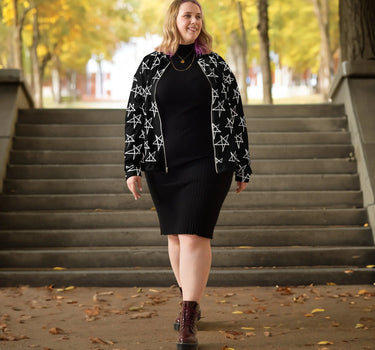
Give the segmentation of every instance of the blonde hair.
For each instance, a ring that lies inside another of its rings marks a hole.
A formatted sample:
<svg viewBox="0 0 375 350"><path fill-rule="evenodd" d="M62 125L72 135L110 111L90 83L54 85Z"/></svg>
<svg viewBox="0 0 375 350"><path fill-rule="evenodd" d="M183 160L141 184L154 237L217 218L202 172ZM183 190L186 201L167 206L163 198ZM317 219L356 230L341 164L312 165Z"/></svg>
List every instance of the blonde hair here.
<svg viewBox="0 0 375 350"><path fill-rule="evenodd" d="M206 31L202 8L197 0L174 0L169 7L165 19L163 29L163 39L161 44L155 49L158 51L171 56L175 54L181 41L181 36L177 27L177 18L179 11L181 5L186 2L190 2L197 5L200 8L202 16L202 26L201 31L198 37L195 42L195 51L197 55L208 54L212 52L212 38L210 34Z"/></svg>

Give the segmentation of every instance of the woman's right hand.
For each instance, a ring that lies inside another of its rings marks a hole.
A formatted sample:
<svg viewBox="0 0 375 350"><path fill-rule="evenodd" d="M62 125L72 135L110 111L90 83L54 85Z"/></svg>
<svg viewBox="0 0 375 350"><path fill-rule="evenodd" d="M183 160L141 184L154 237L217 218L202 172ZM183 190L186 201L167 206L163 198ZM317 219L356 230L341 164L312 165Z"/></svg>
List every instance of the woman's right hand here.
<svg viewBox="0 0 375 350"><path fill-rule="evenodd" d="M127 185L130 191L133 195L135 200L136 200L141 197L140 193L138 193L142 191L142 185L141 176L133 176L127 179Z"/></svg>

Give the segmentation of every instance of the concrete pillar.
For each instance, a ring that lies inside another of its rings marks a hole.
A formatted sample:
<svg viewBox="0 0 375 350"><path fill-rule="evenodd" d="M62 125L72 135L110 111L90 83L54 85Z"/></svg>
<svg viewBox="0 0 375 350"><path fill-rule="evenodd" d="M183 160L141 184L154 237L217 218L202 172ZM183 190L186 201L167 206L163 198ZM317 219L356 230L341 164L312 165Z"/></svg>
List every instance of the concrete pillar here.
<svg viewBox="0 0 375 350"><path fill-rule="evenodd" d="M375 241L375 62L371 61L346 61L341 64L333 82L329 95L333 103L337 103L344 104L347 115L353 143L358 164L358 170L364 198L364 205L368 212L369 222L372 228L373 235Z"/></svg>
<svg viewBox="0 0 375 350"><path fill-rule="evenodd" d="M1 69L0 72L0 194L3 189L3 181L6 175L7 166L9 158L9 153L11 149L13 136L14 134L18 111L19 108L34 108L34 103L29 89L27 86L20 70L12 69Z"/></svg>

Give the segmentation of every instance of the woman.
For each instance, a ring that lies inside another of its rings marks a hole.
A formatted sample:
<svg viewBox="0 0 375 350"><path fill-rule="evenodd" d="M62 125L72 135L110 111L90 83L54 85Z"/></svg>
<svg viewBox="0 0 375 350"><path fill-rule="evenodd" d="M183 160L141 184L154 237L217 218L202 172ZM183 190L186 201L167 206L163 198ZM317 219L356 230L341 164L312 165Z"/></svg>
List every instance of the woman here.
<svg viewBox="0 0 375 350"><path fill-rule="evenodd" d="M125 129L125 168L127 184L135 199L140 198L141 184L141 171L143 170L157 211L162 235L168 235L168 251L172 268L183 297L182 309L175 322L175 329L179 330L177 350L198 349L196 321L200 318L199 303L206 286L211 266L211 240L222 204L229 190L234 172L237 183L236 193L240 193L248 184L251 173L247 132L239 90L233 74L224 60L211 50L212 40L205 28L201 5L195 0L174 0L169 7L165 20L163 41L156 51L146 56L136 72L128 104Z"/></svg>

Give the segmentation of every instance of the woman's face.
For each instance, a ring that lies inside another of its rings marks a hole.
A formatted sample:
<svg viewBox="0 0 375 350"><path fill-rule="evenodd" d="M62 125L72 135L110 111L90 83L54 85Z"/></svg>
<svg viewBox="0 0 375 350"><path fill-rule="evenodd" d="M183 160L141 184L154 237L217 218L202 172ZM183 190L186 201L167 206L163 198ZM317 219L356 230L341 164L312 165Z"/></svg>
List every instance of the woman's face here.
<svg viewBox="0 0 375 350"><path fill-rule="evenodd" d="M185 44L185 45L194 43L198 37L200 33L202 26L202 16L201 11L199 6L191 2L186 2L181 4L177 18L176 24L178 29L181 36L181 44Z"/></svg>

